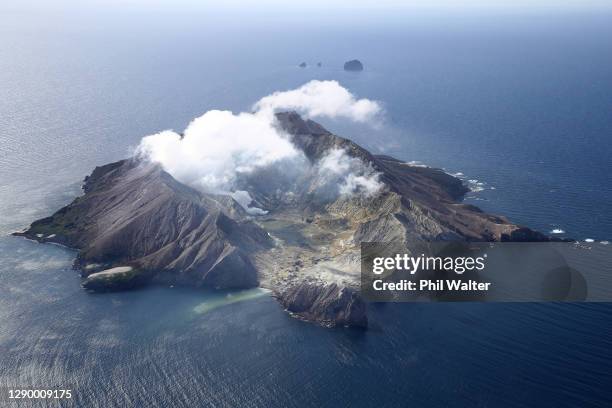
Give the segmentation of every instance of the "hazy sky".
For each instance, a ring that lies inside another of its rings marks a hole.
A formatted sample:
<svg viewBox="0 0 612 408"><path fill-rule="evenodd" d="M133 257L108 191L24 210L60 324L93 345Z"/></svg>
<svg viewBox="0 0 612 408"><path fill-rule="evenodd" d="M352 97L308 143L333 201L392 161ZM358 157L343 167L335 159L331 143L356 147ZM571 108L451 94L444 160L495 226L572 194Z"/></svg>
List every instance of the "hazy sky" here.
<svg viewBox="0 0 612 408"><path fill-rule="evenodd" d="M533 16L541 23L545 23L549 16L560 15L601 14L605 16L612 11L612 0L395 0L203 0L19 0L0 0L0 30L41 30L48 27L64 30L92 29L101 27L108 31L110 25L119 25L139 27L153 27L159 31L179 30L187 27L216 28L224 31L257 27L268 30L304 27L328 28L378 26L432 25L443 27L449 24L466 24L470 26L498 25L500 20L488 17L501 17L504 24L509 21L514 24L530 20L521 17Z"/></svg>
<svg viewBox="0 0 612 408"><path fill-rule="evenodd" d="M202 0L91 0L87 1L77 0L57 0L52 2L43 0L4 0L0 6L0 10L22 10L26 9L57 10L68 7L85 9L102 7L108 9L112 8L163 9L191 8L234 9L267 11L276 9L289 10L318 10L341 9L348 11L353 10L375 9L382 10L415 9L462 10L520 10L524 11L545 9L552 10L612 8L611 2L607 0L330 0L298 0L294 1L280 0L224 0L220 1Z"/></svg>

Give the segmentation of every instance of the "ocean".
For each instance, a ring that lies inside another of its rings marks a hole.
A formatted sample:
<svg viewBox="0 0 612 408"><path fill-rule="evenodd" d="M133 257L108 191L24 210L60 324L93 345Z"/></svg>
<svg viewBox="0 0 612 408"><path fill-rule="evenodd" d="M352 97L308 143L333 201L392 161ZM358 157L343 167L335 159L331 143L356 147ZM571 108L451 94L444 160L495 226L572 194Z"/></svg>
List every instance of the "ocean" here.
<svg viewBox="0 0 612 408"><path fill-rule="evenodd" d="M612 403L612 309L609 304L384 304L370 307L370 330L328 329L291 318L264 290L227 293L160 287L94 296L81 290L79 274L70 268L76 253L56 245L42 245L8 235L70 202L79 192L81 180L97 165L127 157L143 136L165 129L182 130L194 118L211 109L249 110L254 102L273 91L295 88L313 79L335 79L358 96L380 101L385 109L384 125L376 127L321 120L327 128L378 152L459 173L473 189L465 201L541 231L564 230L560 236L601 241L610 239L612 190L612 88L611 15L578 14L473 16L460 19L410 16L368 20L344 18L338 24L296 20L285 24L199 21L196 15L105 15L49 16L9 11L0 12L0 246L0 387L71 388L78 406L357 407L361 406L480 407L610 407ZM343 61L358 57L366 67L362 73L343 72Z"/></svg>

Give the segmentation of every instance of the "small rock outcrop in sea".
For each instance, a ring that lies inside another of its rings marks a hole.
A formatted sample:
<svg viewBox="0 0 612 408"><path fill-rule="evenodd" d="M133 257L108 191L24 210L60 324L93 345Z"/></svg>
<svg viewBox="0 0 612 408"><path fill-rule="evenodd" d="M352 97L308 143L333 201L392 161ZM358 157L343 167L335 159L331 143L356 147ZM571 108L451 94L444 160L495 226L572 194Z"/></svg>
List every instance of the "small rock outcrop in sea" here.
<svg viewBox="0 0 612 408"><path fill-rule="evenodd" d="M321 61L320 63L319 61L317 64L317 68L318 66L320 68L322 65Z"/></svg>
<svg viewBox="0 0 612 408"><path fill-rule="evenodd" d="M344 66L344 70L347 71L361 71L364 69L363 65L359 60L355 59L356 60L352 60L345 62Z"/></svg>
<svg viewBox="0 0 612 408"><path fill-rule="evenodd" d="M34 222L24 232L14 233L40 242L58 243L79 250L74 264L84 277L83 286L90 291L126 290L150 283L216 288L247 288L259 286L269 289L283 306L294 315L329 326L367 326L367 307L360 295L360 242L407 242L416 240L527 241L549 240L546 236L460 202L467 189L460 180L439 169L412 165L385 155L375 155L350 140L333 134L312 120L305 120L293 111L276 114L277 124L288 134L293 145L302 152L305 160L315 165L333 151L341 150L375 172L382 187L374 195L335 195L325 201L315 200L313 192L320 181L315 172L305 172L290 194L281 194L266 181L265 174L252 175L241 181L241 186L266 213L253 218L229 195L203 193L178 181L156 164L133 158L97 167L84 181L82 195L50 216Z"/></svg>
<svg viewBox="0 0 612 408"><path fill-rule="evenodd" d="M300 69L301 68L305 68L307 66L306 62L303 62L299 64Z"/></svg>
<svg viewBox="0 0 612 408"><path fill-rule="evenodd" d="M97 292L126 290L136 288L147 282L138 271L129 266L120 266L90 274L82 283L82 286L86 289Z"/></svg>

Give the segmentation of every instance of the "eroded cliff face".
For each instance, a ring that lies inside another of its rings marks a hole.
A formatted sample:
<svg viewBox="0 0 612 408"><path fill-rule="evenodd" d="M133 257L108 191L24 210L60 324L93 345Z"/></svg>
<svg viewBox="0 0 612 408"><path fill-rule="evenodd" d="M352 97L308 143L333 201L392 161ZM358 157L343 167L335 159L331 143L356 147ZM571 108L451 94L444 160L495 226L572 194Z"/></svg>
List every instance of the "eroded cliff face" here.
<svg viewBox="0 0 612 408"><path fill-rule="evenodd" d="M286 289L279 298L280 302L285 306L288 311L306 320L315 321L327 326L338 326L367 327L367 316L366 305L356 289L346 286L340 286L334 283L328 284L314 284L302 282Z"/></svg>
<svg viewBox="0 0 612 408"><path fill-rule="evenodd" d="M131 266L142 275L141 281L161 280L172 283L221 288L240 288L257 286L258 281L257 272L249 257L250 253L272 247L272 241L268 234L247 218L241 207L228 197L203 194L176 181L157 165L129 160L125 160L96 168L85 180L83 188L85 194L51 216L34 222L29 229L19 234L43 242L56 242L79 250L75 264L85 276L116 266Z"/></svg>
<svg viewBox="0 0 612 408"><path fill-rule="evenodd" d="M467 191L461 181L437 169L412 166L388 156L376 156L351 141L332 134L315 122L303 119L294 112L277 113L278 124L289 136L310 166L297 177L272 188L265 172L240 180L242 189L248 191L257 206L269 212L260 216L249 216L241 206L229 196L202 193L179 182L157 165L133 159L121 161L96 168L84 181L84 194L51 216L34 222L26 231L17 234L42 242L60 243L79 250L75 265L86 276L92 276L85 286L93 290L122 289L122 282L129 282L129 287L154 282L218 288L245 288L259 285L271 289L281 304L294 315L330 326L337 325L363 327L367 325L367 308L359 294L360 242L405 242L413 240L532 241L547 240L542 234L512 224L504 218L484 213L475 207L458 202ZM319 194L320 179L314 169L331 151L340 151L362 163L381 185L373 194ZM118 267L130 267L129 272L116 273Z"/></svg>

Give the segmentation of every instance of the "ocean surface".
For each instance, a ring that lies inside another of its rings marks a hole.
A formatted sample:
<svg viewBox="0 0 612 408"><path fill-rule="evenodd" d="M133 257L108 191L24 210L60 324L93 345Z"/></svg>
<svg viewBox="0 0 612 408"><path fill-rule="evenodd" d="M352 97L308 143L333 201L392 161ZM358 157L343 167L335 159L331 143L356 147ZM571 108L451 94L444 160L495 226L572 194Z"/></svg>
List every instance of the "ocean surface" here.
<svg viewBox="0 0 612 408"><path fill-rule="evenodd" d="M357 407L361 406L476 407L612 407L612 307L608 304L385 304L370 308L371 330L327 329L293 319L263 290L227 293L159 287L124 293L89 295L79 287L80 279L71 266L75 253L59 246L38 244L8 235L70 202L79 192L81 180L95 166L126 157L143 136L165 129L181 130L195 117L212 108L246 111L260 98L276 90L292 89L312 79L335 79L357 95L381 101L386 111L384 125L376 128L322 120L326 127L375 151L460 173L473 188L466 201L542 231L563 230L561 236L602 241L612 236L612 82L611 15L498 16L494 18L404 18L319 24L297 20L292 24L198 22L197 16L136 16L104 14L68 16L4 11L0 13L0 356L0 386L71 388L79 406ZM358 57L367 68L361 74L343 72L342 62Z"/></svg>

